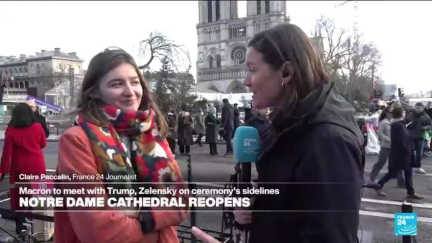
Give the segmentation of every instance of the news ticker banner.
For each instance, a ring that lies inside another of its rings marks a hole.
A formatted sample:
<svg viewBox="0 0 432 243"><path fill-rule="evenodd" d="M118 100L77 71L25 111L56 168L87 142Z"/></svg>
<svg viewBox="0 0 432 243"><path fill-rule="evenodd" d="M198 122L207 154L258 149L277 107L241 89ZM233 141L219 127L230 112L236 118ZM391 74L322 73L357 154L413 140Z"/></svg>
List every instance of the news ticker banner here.
<svg viewBox="0 0 432 243"><path fill-rule="evenodd" d="M88 210L93 211L106 210L127 211L135 209L149 208L172 211L170 210L182 210L178 208L193 207L203 210L212 210L226 208L248 208L252 205L254 196L261 194L272 195L279 195L279 189L268 189L251 187L243 189L235 188L203 188L189 187L188 182L180 183L170 183L108 182L101 182L102 176L88 176L79 181L76 177L73 181L68 175L60 181L53 182L52 178L38 178L32 177L30 182L18 182L14 185L18 191L20 208L30 208L42 211L46 210L63 211L69 211L74 210L83 211Z"/></svg>
<svg viewBox="0 0 432 243"><path fill-rule="evenodd" d="M108 182L112 180L136 181L136 178L113 178L109 176L99 175L47 175L37 176L21 174L19 178L22 182L15 183L20 197L18 201L21 208L31 207L33 211L56 210L54 211L87 210L91 211L106 210L128 211L138 208L151 208L151 210L181 210L184 206L194 207L198 211L222 211L234 208L250 208L257 196L268 202L273 202L266 208L260 208L259 212L294 212L305 211L302 204L291 205L290 210L286 210L282 204L292 191L306 191L312 189L319 192L321 189L334 190L344 189L347 185L351 191L352 183L334 182L323 183L287 182L260 182L259 186L255 183L239 183L248 187L241 186L237 183L223 182L187 182L177 183ZM358 209L353 205L348 205L342 210L336 204L319 204L316 209L306 211L345 213L358 213Z"/></svg>

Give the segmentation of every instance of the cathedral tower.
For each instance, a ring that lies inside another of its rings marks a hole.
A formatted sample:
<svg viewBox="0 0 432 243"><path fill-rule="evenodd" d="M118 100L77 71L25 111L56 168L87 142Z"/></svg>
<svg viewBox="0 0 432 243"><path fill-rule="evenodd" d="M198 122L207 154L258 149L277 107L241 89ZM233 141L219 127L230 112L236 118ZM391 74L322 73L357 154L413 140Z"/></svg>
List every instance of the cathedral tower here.
<svg viewBox="0 0 432 243"><path fill-rule="evenodd" d="M257 33L281 23L289 21L286 15L286 5L285 1L247 1L247 17L243 18L238 18L238 4L236 0L226 1L221 1L210 0L206 1L199 1L199 22L197 26L198 42L197 73L197 77L198 85L224 93L243 93L249 90L242 84L246 74L245 57L247 45L251 38Z"/></svg>

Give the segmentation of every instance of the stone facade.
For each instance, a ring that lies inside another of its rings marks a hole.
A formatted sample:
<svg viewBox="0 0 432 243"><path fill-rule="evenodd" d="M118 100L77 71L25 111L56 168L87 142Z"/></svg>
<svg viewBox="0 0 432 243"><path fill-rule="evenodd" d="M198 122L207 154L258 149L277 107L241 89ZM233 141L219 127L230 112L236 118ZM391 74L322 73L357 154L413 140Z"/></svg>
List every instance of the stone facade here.
<svg viewBox="0 0 432 243"><path fill-rule="evenodd" d="M245 57L247 45L254 35L262 31L282 23L290 21L285 14L286 6L285 1L247 1L247 17L243 18L238 18L237 5L237 1L199 1L199 24L197 25L198 45L197 68L197 81L200 86L225 93L244 93L249 91L242 83L246 75Z"/></svg>
<svg viewBox="0 0 432 243"><path fill-rule="evenodd" d="M35 56L20 55L18 58L14 56L6 57L0 57L0 72L6 82L6 87L5 92L12 94L30 94L41 99L44 99L44 95L47 90L51 89L49 82L45 81L50 77L57 76L58 82L66 81L69 73L69 68L73 68L75 76L83 73L82 65L83 61L77 56L76 52L66 53L62 52L60 48L55 48L54 51L49 51L43 50L40 52L36 52ZM60 74L64 74L64 78L59 78Z"/></svg>

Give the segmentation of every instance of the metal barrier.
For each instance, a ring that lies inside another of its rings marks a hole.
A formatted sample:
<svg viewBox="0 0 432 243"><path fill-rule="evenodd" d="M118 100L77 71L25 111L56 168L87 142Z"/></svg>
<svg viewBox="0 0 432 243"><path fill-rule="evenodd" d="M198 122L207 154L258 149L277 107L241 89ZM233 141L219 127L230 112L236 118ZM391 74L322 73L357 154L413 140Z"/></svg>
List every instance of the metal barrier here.
<svg viewBox="0 0 432 243"><path fill-rule="evenodd" d="M50 134L60 135L71 126L72 122L70 123L49 123L47 124L50 132Z"/></svg>
<svg viewBox="0 0 432 243"><path fill-rule="evenodd" d="M186 239L194 243L199 242L203 242L196 239L194 235L191 232L192 226L182 225L178 225L177 228L178 239L183 243ZM28 219L34 219L42 221L50 222L54 223L54 216L48 216L40 214L33 213L27 212L20 212L19 215L27 218ZM212 230L204 229L200 229L203 231L212 236L216 239L222 242L226 240L231 237L229 234ZM14 219L17 214L16 214L15 210L9 209L4 209L0 208L0 214L2 218L7 219Z"/></svg>
<svg viewBox="0 0 432 243"><path fill-rule="evenodd" d="M72 122L72 121L70 122L52 123L47 123L48 128L50 132L50 134L56 135L60 135L71 126ZM0 130L1 130L5 131L8 125L8 123L3 122L1 123L0 124Z"/></svg>

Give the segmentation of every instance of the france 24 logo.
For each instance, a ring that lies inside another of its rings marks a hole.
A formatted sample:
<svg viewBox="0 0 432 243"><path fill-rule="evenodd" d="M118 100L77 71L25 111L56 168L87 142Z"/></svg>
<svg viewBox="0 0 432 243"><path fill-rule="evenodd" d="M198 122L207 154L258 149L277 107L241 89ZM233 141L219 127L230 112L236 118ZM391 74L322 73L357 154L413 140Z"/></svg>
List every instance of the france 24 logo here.
<svg viewBox="0 0 432 243"><path fill-rule="evenodd" d="M396 213L395 216L395 235L400 236L416 236L417 234L417 214L415 213Z"/></svg>

